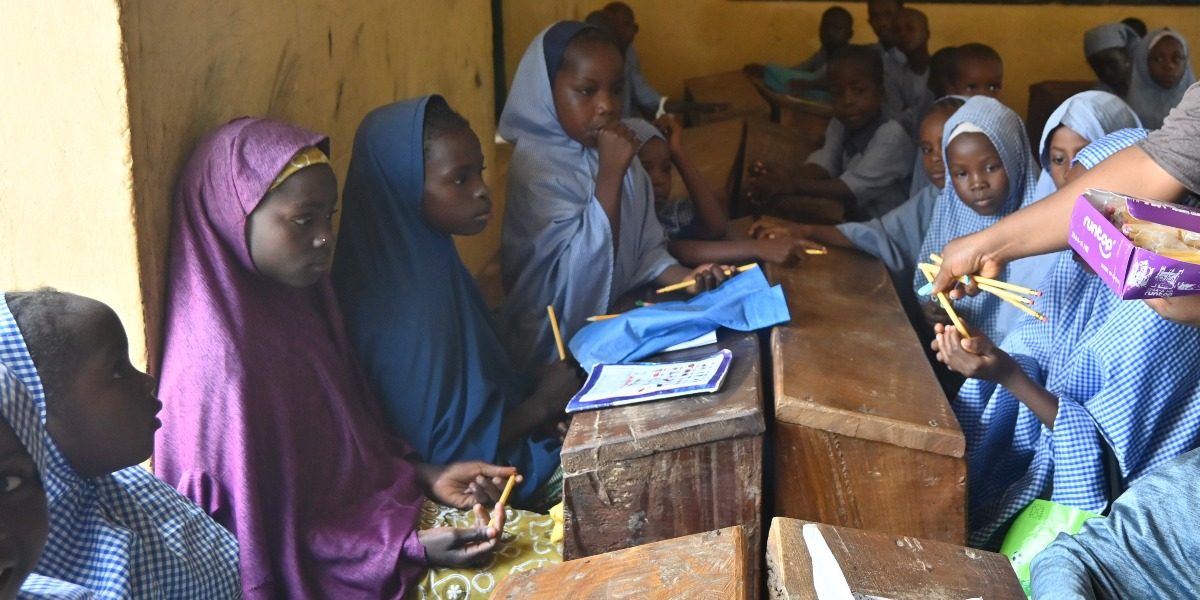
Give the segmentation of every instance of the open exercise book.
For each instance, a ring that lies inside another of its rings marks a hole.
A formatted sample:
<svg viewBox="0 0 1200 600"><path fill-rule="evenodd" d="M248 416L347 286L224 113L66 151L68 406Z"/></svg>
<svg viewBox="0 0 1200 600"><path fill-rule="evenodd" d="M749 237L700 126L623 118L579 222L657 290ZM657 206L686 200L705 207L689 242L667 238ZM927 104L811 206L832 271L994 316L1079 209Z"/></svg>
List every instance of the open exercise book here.
<svg viewBox="0 0 1200 600"><path fill-rule="evenodd" d="M711 355L684 361L657 363L597 364L591 371L583 387L570 401L566 409L567 413L638 403L687 395L715 392L719 390L729 369L733 354L726 348Z"/></svg>

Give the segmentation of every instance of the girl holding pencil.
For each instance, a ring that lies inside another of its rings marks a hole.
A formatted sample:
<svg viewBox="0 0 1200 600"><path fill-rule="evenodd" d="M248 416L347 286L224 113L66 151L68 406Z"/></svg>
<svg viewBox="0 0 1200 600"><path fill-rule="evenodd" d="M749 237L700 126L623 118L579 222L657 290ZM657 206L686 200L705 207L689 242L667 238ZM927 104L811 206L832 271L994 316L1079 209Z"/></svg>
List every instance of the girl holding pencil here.
<svg viewBox="0 0 1200 600"><path fill-rule="evenodd" d="M1067 252L1058 254L1053 270L1040 286L1046 292L1037 302L1048 318L1047 324L1025 319L997 346L983 334L966 340L953 328L938 326L933 350L951 369L970 377L959 391L953 407L968 443L969 543L992 550L999 546L1013 517L1035 498L1046 498L1075 508L1100 513L1131 483L1200 442L1200 329L1163 318L1142 301L1122 301ZM1131 142L1101 139L1096 146L1108 155ZM1090 145L1079 157L1089 158Z"/></svg>

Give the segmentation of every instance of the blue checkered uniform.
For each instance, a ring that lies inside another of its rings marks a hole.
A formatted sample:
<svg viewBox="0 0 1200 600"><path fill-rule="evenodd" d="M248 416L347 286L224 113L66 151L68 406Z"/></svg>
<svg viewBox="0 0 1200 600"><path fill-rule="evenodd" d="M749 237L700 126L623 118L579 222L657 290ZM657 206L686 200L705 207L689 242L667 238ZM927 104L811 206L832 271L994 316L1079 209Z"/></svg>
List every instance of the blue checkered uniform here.
<svg viewBox="0 0 1200 600"><path fill-rule="evenodd" d="M0 302L0 362L18 381L6 376L0 410L36 461L47 492L50 521L48 541L27 588L22 588L22 598L78 598L88 590L98 598L127 598L213 599L241 597L237 541L199 508L138 465L109 475L85 480L75 473L46 431L46 407L44 389L23 338L5 302Z"/></svg>
<svg viewBox="0 0 1200 600"><path fill-rule="evenodd" d="M1105 159L1119 151L1133 145L1148 136L1149 130L1142 128L1126 128L1115 131L1092 142L1078 152L1072 160L1072 164L1080 164L1089 170L1093 168Z"/></svg>
<svg viewBox="0 0 1200 600"><path fill-rule="evenodd" d="M968 123L980 128L997 150L1009 181L1009 197L997 214L988 216L979 215L962 201L954 189L952 177L947 166L946 184L939 197L919 252L920 261L928 262L930 253L939 253L950 240L985 229L1009 214L1034 202L1038 170L1034 164L1028 139L1019 115L996 100L983 96L971 98L948 119L943 131L943 160L948 138L959 125ZM1005 333L997 319L1002 301L988 293L954 301L954 308L970 327L981 331L993 339L1002 339ZM914 279L914 291L918 290L928 282L924 274L918 270ZM1007 267L998 279L1007 280L1010 272Z"/></svg>
<svg viewBox="0 0 1200 600"><path fill-rule="evenodd" d="M1050 322L1023 321L1001 345L1030 377L1058 398L1059 408L1053 429L1044 426L1034 413L1003 387L979 380L968 380L953 403L968 445L970 544L986 548L997 548L1014 516L1034 499L1045 498L1091 512L1104 511L1110 500L1112 486L1105 469L1104 452L1109 447L1119 466L1121 486L1128 485L1157 466L1200 444L1200 329L1163 320L1141 301L1120 301L1098 278L1076 265L1070 254L1062 254L1042 288L1046 295L1039 301Z"/></svg>

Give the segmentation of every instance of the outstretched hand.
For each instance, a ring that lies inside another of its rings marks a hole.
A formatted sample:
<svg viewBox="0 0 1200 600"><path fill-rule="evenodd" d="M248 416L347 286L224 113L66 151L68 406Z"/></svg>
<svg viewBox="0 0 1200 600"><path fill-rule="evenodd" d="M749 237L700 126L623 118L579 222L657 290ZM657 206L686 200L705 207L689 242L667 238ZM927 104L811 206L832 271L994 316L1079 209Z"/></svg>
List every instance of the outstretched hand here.
<svg viewBox="0 0 1200 600"><path fill-rule="evenodd" d="M971 332L972 338L966 339L952 326L937 324L935 328L935 338L930 346L937 354L937 359L950 369L967 377L1001 383L1018 368L1014 358L996 346L990 338L978 332Z"/></svg>
<svg viewBox="0 0 1200 600"><path fill-rule="evenodd" d="M426 552L427 562L433 567L464 567L475 566L485 562L497 548L505 520L505 510L501 504L496 503L491 516L493 523L489 525L489 516L480 504L475 504L472 508L476 522L475 527L467 528L440 527L418 531L418 537Z"/></svg>
<svg viewBox="0 0 1200 600"><path fill-rule="evenodd" d="M978 275L990 278L999 277L1005 263L984 252L978 233L951 240L942 250L942 263L933 283L933 293L944 292L952 299L958 299L966 295L975 296L980 291L974 279L970 279L969 283L963 284L958 279L965 275Z"/></svg>

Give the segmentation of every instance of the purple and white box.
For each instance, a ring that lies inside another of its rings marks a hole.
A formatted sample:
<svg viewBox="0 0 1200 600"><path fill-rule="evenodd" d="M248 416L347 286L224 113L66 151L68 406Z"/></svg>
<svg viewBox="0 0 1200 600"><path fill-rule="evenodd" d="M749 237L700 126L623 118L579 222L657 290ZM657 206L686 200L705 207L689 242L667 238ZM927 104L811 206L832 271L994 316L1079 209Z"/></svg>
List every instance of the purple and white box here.
<svg viewBox="0 0 1200 600"><path fill-rule="evenodd" d="M1138 219L1190 231L1200 232L1200 213L1182 206L1139 199L1101 190L1090 189L1078 198L1071 218L1069 244L1122 300L1193 295L1200 293L1200 265L1169 258L1135 245L1102 213L1102 208L1109 200L1125 198L1130 215Z"/></svg>

